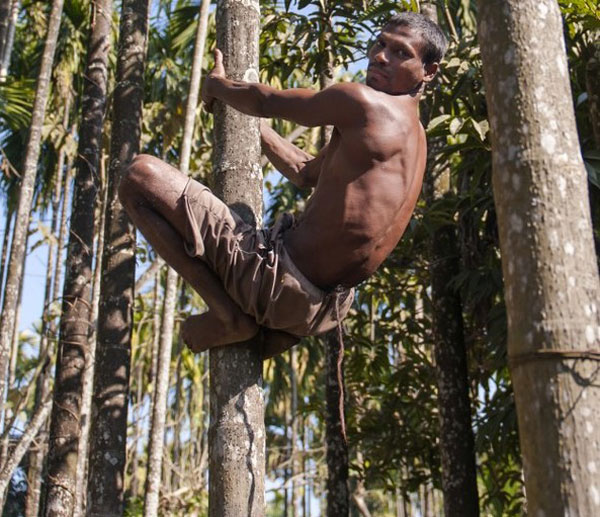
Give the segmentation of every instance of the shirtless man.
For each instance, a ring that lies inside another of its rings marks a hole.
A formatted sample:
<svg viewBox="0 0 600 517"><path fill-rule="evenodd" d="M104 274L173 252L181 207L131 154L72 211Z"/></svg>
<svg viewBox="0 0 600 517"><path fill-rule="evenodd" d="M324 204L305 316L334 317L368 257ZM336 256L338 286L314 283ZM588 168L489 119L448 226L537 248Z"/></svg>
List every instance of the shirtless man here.
<svg viewBox="0 0 600 517"><path fill-rule="evenodd" d="M351 306L353 291L349 289L372 275L397 244L409 222L421 189L426 159L426 137L418 115L418 105L424 86L434 78L446 48L446 39L436 24L416 13L403 13L390 18L369 52L366 84L341 83L320 91L305 89L278 90L264 84L233 81L226 77L219 49L215 51L215 65L203 84L202 98L209 109L216 99L252 116L287 119L306 126L335 126L330 141L315 158L283 139L265 123L261 123L262 150L277 169L298 187L315 189L300 220L294 224L291 217L280 219L272 230L257 230L247 225L203 186L160 160L141 154L129 166L120 186L120 198L132 220L156 250L204 299L210 311L188 318L181 329L184 340L194 352L249 339L264 327L265 357L283 350L303 336L320 333L334 327Z"/></svg>

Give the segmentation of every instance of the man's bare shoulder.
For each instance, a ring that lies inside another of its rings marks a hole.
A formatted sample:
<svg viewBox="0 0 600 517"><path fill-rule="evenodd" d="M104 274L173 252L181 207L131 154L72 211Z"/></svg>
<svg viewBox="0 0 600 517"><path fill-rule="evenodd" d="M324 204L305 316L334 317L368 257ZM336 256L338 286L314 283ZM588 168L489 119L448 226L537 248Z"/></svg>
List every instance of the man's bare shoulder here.
<svg viewBox="0 0 600 517"><path fill-rule="evenodd" d="M336 98L343 102L356 104L360 105L363 109L371 108L380 104L385 103L385 97L391 97L364 84L355 82L341 82L333 85L322 91L327 94L332 98Z"/></svg>
<svg viewBox="0 0 600 517"><path fill-rule="evenodd" d="M364 84L353 82L343 82L331 86L326 90L336 91L336 96L347 105L352 104L359 105L362 110L368 115L370 119L383 123L388 123L399 124L406 127L407 130L415 131L418 127L418 114L415 101L408 95L393 95L379 91ZM334 94L330 96L334 99Z"/></svg>

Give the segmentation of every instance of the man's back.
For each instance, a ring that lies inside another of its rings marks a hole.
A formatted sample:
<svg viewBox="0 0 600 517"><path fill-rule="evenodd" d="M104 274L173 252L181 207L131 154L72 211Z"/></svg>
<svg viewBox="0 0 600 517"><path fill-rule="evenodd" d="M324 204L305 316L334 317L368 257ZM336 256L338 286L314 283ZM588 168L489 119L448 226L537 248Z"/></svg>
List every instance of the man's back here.
<svg viewBox="0 0 600 517"><path fill-rule="evenodd" d="M424 132L418 118L415 100L407 96L398 97L374 90L364 85L356 84L352 86L360 90L365 117L352 125L334 129L331 140L323 157L315 190L298 225L286 234L285 243L289 253L300 270L316 285L324 288L339 285L354 286L371 275L397 244L409 221L421 189L426 157L426 146Z"/></svg>

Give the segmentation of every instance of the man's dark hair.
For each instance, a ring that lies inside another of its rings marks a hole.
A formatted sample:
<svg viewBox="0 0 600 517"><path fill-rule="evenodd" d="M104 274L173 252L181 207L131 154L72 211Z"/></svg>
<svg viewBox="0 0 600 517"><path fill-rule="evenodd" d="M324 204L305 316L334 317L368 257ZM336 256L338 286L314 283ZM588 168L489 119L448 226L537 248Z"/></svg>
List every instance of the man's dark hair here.
<svg viewBox="0 0 600 517"><path fill-rule="evenodd" d="M423 39L422 60L424 64L428 65L435 62L440 62L444 55L448 46L448 42L446 37L438 25L423 15L415 12L403 12L394 15L386 21L385 26L402 27L407 27L418 32Z"/></svg>

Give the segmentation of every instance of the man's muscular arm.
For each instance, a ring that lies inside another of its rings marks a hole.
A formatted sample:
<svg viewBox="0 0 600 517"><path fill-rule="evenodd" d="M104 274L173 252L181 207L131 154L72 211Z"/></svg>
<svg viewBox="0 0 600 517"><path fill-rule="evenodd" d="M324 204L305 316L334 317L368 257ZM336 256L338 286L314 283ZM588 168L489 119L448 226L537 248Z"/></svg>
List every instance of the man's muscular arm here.
<svg viewBox="0 0 600 517"><path fill-rule="evenodd" d="M227 79L224 70L221 51L215 49L215 68L206 78L202 91L202 98L209 108L214 100L218 99L238 110L246 114L259 117L287 119L309 127L331 125L341 128L347 125L359 124L364 120L366 100L364 86L354 83L346 83L338 84L321 91L300 88L281 90L259 83L248 83Z"/></svg>
<svg viewBox="0 0 600 517"><path fill-rule="evenodd" d="M261 120L260 126L262 151L277 170L281 172L287 179L300 188L309 188L315 186L320 172L324 148L316 158L302 150L282 137L269 126L266 122Z"/></svg>

